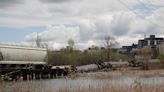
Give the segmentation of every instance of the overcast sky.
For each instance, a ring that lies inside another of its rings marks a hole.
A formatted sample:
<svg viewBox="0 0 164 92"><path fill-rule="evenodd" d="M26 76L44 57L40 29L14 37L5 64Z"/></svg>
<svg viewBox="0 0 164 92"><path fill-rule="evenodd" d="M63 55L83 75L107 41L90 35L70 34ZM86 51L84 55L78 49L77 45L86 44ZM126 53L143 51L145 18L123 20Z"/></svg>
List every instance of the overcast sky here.
<svg viewBox="0 0 164 92"><path fill-rule="evenodd" d="M27 44L31 44L36 38L37 32L42 41L47 43L55 49L58 49L65 46L67 42L70 38L74 40L77 48L83 49L87 47L92 45L96 45L101 46L103 42L105 36L109 35L114 37L121 45L130 45L133 43L137 43L137 40L144 38L144 35L156 34L157 36L164 37L164 0L0 0L0 43L14 43Z"/></svg>

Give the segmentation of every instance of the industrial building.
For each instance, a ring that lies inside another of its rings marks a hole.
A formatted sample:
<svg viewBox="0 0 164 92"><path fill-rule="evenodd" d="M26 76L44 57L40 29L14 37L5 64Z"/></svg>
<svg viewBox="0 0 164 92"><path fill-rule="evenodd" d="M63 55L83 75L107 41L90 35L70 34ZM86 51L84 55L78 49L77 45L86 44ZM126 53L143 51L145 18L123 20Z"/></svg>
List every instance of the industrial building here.
<svg viewBox="0 0 164 92"><path fill-rule="evenodd" d="M134 44L130 46L122 46L121 51L124 53L128 54L134 49L140 49L146 46L150 46L153 50L154 52L155 48L156 50L158 46L163 42L164 42L164 38L158 37L157 37L154 35L150 35L147 39L146 37L143 39L138 40L138 44Z"/></svg>
<svg viewBox="0 0 164 92"><path fill-rule="evenodd" d="M164 41L164 38L160 38L155 36L156 35L150 35L150 37L142 39L138 41L138 48L143 48L145 46L156 46L160 44L160 43Z"/></svg>

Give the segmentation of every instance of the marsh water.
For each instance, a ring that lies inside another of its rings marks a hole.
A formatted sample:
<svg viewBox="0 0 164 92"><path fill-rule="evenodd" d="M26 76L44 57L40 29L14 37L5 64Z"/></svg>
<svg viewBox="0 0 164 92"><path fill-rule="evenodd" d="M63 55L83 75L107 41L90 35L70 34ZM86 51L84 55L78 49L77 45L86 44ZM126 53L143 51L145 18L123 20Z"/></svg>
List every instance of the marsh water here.
<svg viewBox="0 0 164 92"><path fill-rule="evenodd" d="M142 84L158 85L162 84L163 86L164 82L164 76L122 76L118 77L108 77L104 78L88 77L84 77L70 78L63 78L55 79L37 80L28 81L6 82L1 82L0 84L0 88L1 88L0 92L17 92L18 90L22 92L55 92L59 90L67 88L75 90L73 89L76 89L85 88L101 86L108 84L115 85L125 85L129 86L135 82L137 81L138 82Z"/></svg>

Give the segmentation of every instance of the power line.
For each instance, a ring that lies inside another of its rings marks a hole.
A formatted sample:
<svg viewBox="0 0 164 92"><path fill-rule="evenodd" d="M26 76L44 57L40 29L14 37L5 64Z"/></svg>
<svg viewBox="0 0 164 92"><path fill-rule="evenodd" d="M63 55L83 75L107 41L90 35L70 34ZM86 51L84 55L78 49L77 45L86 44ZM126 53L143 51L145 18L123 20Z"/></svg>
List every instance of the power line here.
<svg viewBox="0 0 164 92"><path fill-rule="evenodd" d="M143 1L139 0L136 0L140 3L146 8L150 10L149 6L148 8L147 6ZM149 20L149 22L152 22L150 23L157 25L155 26L163 27L164 29L164 26L162 26Z"/></svg>
<svg viewBox="0 0 164 92"><path fill-rule="evenodd" d="M152 6L159 6L155 4L154 4L149 0L145 0ZM160 0L158 0L158 1L159 1Z"/></svg>
<svg viewBox="0 0 164 92"><path fill-rule="evenodd" d="M136 0L140 3L146 8L150 10L151 9L157 9L153 7L149 8L151 7L147 5L141 0ZM152 5L150 6L153 6L151 2L147 0L146 1Z"/></svg>
<svg viewBox="0 0 164 92"><path fill-rule="evenodd" d="M128 7L125 3L120 0L116 0L130 11L136 15L138 16L139 14L139 16L141 15L137 12L136 12L132 9ZM160 27L164 28L164 26L162 26L149 20L146 20L153 24Z"/></svg>
<svg viewBox="0 0 164 92"><path fill-rule="evenodd" d="M149 6L145 4L145 3L140 0L137 1L139 1L144 5L146 6L144 7L148 6L146 7L152 9L156 10L158 6L159 7L164 7L164 6L160 6L159 4L159 6L154 4L148 0L144 0L148 3L149 3ZM151 7L150 8L150 6L151 6Z"/></svg>
<svg viewBox="0 0 164 92"><path fill-rule="evenodd" d="M130 11L136 15L138 15L138 13L134 11L130 8L124 3L120 0L118 0L120 4L121 4L125 7Z"/></svg>
<svg viewBox="0 0 164 92"><path fill-rule="evenodd" d="M148 0L145 1L147 2L152 6L154 6L152 2Z"/></svg>

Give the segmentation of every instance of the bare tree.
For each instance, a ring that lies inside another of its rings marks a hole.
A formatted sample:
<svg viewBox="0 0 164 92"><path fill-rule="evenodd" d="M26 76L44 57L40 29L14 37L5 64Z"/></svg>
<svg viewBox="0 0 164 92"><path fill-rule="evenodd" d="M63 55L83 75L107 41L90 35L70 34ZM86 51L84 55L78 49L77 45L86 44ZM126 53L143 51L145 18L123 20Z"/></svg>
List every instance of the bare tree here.
<svg viewBox="0 0 164 92"><path fill-rule="evenodd" d="M73 39L71 37L68 41L68 48L72 53L72 51L74 48L75 43Z"/></svg>
<svg viewBox="0 0 164 92"><path fill-rule="evenodd" d="M111 48L113 48L113 47L117 45L115 44L118 44L113 37L109 36L105 36L104 40L105 40L104 46L105 46L106 57L106 61L109 61L110 59L110 57L112 53Z"/></svg>
<svg viewBox="0 0 164 92"><path fill-rule="evenodd" d="M36 45L37 47L41 47L41 39L39 35L38 34L37 32L36 39Z"/></svg>
<svg viewBox="0 0 164 92"><path fill-rule="evenodd" d="M74 40L72 38L68 40L68 43L69 47L73 48L74 46Z"/></svg>
<svg viewBox="0 0 164 92"><path fill-rule="evenodd" d="M46 43L42 43L41 46L42 47L47 49L48 51L50 48L48 44L49 43L44 42Z"/></svg>
<svg viewBox="0 0 164 92"><path fill-rule="evenodd" d="M3 60L3 56L1 52L0 53L0 61Z"/></svg>
<svg viewBox="0 0 164 92"><path fill-rule="evenodd" d="M146 47L144 48L143 48L142 52L141 52L144 58L144 60L146 67L144 68L148 69L149 60L150 60L153 54L153 52L151 48L152 47Z"/></svg>
<svg viewBox="0 0 164 92"><path fill-rule="evenodd" d="M139 53L141 57L141 61L143 64L143 69L149 70L148 69L149 65L148 67L149 63L150 58L151 59L153 53L151 47L147 46L145 47L141 49L140 49Z"/></svg>

